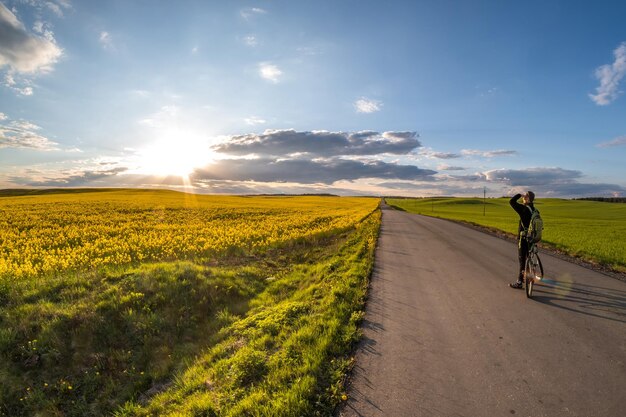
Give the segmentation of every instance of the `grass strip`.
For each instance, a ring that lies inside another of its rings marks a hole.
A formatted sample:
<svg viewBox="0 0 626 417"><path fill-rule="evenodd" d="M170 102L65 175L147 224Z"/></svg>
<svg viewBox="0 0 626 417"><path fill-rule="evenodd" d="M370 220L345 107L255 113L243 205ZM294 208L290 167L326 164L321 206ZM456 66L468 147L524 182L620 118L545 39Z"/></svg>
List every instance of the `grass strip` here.
<svg viewBox="0 0 626 417"><path fill-rule="evenodd" d="M313 416L330 415L338 403L345 399L344 378L352 363L349 353L360 336L359 324L364 314L363 310L380 222L380 212L377 211L362 222L342 240L327 248L326 255L317 261L298 264L273 277L267 288L251 301L251 310L220 331L221 342L202 354L185 370L177 375L173 385L147 402L135 401L127 402L115 415L119 417L159 415L164 416Z"/></svg>

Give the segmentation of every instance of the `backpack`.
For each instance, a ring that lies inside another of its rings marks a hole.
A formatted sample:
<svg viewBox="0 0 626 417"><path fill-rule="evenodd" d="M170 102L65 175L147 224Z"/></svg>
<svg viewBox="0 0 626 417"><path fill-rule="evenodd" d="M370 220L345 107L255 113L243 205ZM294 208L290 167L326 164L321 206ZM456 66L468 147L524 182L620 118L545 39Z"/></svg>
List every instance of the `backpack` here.
<svg viewBox="0 0 626 417"><path fill-rule="evenodd" d="M531 243L536 243L542 240L543 222L539 210L535 209L534 210L529 207L532 213L527 234Z"/></svg>

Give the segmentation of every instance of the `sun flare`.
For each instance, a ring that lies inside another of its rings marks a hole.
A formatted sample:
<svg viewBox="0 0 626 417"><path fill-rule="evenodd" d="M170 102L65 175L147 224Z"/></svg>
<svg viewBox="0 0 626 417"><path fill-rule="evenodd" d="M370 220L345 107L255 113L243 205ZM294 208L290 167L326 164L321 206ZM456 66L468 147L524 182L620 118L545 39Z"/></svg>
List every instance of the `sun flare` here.
<svg viewBox="0 0 626 417"><path fill-rule="evenodd" d="M215 159L215 154L211 149L209 140L205 137L193 132L177 130L171 130L166 133L144 148L138 150L137 173L149 175L164 176L175 176L186 178L192 173L195 168L201 167L206 165Z"/></svg>

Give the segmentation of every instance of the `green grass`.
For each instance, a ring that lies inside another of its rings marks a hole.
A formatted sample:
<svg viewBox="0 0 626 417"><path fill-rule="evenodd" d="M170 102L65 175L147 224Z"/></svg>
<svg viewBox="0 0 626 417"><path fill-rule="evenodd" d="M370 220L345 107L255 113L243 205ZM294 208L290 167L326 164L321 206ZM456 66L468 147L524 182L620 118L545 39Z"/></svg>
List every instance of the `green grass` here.
<svg viewBox="0 0 626 417"><path fill-rule="evenodd" d="M590 262L601 264L623 272L626 272L626 205L591 201L552 199L538 199L535 206L539 209L544 220L543 244ZM386 203L410 212L467 222L505 232L512 235L517 233L518 215L510 206L507 198L487 199L484 208L482 199L447 198L423 199L394 199L388 198Z"/></svg>
<svg viewBox="0 0 626 417"><path fill-rule="evenodd" d="M344 378L353 361L347 355L360 336L358 325L362 317L369 276L373 265L373 258L380 216L377 211L342 240L324 248L324 255L313 262L300 263L274 276L264 291L251 301L248 313L220 331L220 342L200 355L189 368L178 374L172 386L148 401L130 401L119 411L116 416L185 415L220 416L301 416L330 415L342 398Z"/></svg>
<svg viewBox="0 0 626 417"><path fill-rule="evenodd" d="M342 397L344 376L352 363L348 355L357 338L381 214L377 211L348 231L306 239L259 253L219 259L209 265L182 261L62 273L38 279L0 282L0 415L14 416L48 415L52 416L149 415L237 415L282 416L329 415Z"/></svg>

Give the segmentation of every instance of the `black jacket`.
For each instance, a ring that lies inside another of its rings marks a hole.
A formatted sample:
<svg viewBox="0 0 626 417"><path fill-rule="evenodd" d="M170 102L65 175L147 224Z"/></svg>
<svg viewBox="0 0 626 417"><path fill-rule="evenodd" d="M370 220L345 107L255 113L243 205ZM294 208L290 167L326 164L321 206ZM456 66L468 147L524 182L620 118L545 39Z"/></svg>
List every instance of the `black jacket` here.
<svg viewBox="0 0 626 417"><path fill-rule="evenodd" d="M534 205L531 203L527 205L521 204L517 202L522 195L521 194L517 194L510 199L510 204L513 209L518 213L520 217L520 221L518 229L518 237L521 231L528 229L532 215L532 211L534 211Z"/></svg>

